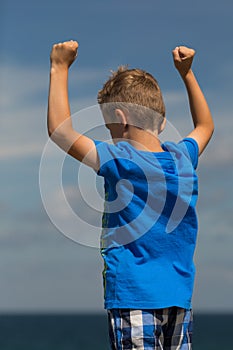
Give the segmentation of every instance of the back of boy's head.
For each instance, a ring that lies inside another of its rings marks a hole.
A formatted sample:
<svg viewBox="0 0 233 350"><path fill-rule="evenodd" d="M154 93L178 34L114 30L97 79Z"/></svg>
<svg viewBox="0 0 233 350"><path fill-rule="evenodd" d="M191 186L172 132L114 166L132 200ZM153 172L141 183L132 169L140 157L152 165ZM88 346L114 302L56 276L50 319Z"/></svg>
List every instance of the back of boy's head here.
<svg viewBox="0 0 233 350"><path fill-rule="evenodd" d="M112 76L107 81L99 92L98 95L98 102L100 105L103 115L107 118L108 122L116 122L115 117L114 110L118 108L122 110L127 110L128 112L130 124L145 130L156 131L160 132L160 127L165 117L165 106L163 100L161 91L156 80L152 75L141 69L128 69L127 66L120 66L116 72L112 72Z"/></svg>

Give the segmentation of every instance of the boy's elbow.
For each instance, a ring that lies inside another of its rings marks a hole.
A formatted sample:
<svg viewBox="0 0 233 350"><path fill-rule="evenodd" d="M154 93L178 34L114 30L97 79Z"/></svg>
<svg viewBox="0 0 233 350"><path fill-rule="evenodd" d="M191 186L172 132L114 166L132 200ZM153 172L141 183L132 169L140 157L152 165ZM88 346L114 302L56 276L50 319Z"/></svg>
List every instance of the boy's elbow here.
<svg viewBox="0 0 233 350"><path fill-rule="evenodd" d="M59 147L67 153L69 153L69 151L72 145L75 140L73 130L68 127L66 127L62 126L64 127L59 127L54 129L52 128L48 128L48 134L51 140Z"/></svg>
<svg viewBox="0 0 233 350"><path fill-rule="evenodd" d="M212 120L209 126L209 131L212 138L213 132L214 134L215 126L213 120Z"/></svg>
<svg viewBox="0 0 233 350"><path fill-rule="evenodd" d="M64 124L60 124L62 125L56 126L48 125L47 129L48 135L53 141L61 139L66 139L70 133L71 129L69 125Z"/></svg>
<svg viewBox="0 0 233 350"><path fill-rule="evenodd" d="M47 129L47 130L49 138L55 143L59 145L59 140L61 139L61 135L57 135L59 134L54 130L50 128Z"/></svg>
<svg viewBox="0 0 233 350"><path fill-rule="evenodd" d="M213 133L215 128L214 122L212 119L212 127Z"/></svg>
<svg viewBox="0 0 233 350"><path fill-rule="evenodd" d="M55 140L56 138L60 139L58 138L64 138L64 134L60 131L56 129L52 128L48 128L47 130L49 138L52 138L50 139Z"/></svg>
<svg viewBox="0 0 233 350"><path fill-rule="evenodd" d="M47 128L48 136L51 138L53 134L56 130L56 127L54 127L53 123L51 123L48 117L47 124Z"/></svg>
<svg viewBox="0 0 233 350"><path fill-rule="evenodd" d="M199 129L202 130L204 134L209 135L209 138L211 138L214 132L214 128L215 128L213 120L212 119L204 123L202 123L199 125L197 125L197 128L201 128Z"/></svg>
<svg viewBox="0 0 233 350"><path fill-rule="evenodd" d="M67 141L68 135L67 137L67 133L63 132L65 131L54 129L48 129L48 135L51 140L55 143L60 146L60 144L63 144L66 139Z"/></svg>
<svg viewBox="0 0 233 350"><path fill-rule="evenodd" d="M52 130L48 128L47 130L49 138L51 138L53 133L53 131Z"/></svg>

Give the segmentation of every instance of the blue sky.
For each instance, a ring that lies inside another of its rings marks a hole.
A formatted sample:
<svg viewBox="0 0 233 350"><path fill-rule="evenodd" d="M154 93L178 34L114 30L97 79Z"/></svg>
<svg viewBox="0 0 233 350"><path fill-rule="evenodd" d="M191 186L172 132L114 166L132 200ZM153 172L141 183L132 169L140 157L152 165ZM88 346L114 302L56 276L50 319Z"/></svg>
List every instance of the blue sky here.
<svg viewBox="0 0 233 350"><path fill-rule="evenodd" d="M46 125L46 115L49 63L49 53L53 43L73 38L80 42L79 58L71 70L70 85L71 108L73 113L96 104L96 93L108 76L110 69L115 69L121 64L128 64L132 67L141 67L151 72L159 80L167 107L167 117L183 137L190 131L191 123L185 92L180 79L173 66L171 52L176 45L185 44L196 49L194 68L212 110L216 126L214 137L200 161L199 167L200 185L200 197L198 205L199 222L199 237L196 255L197 275L194 297L194 309L202 311L233 311L232 295L233 285L232 229L233 225L232 214L233 193L232 184L233 159L232 146L232 105L233 71L232 21L233 1L197 1L188 3L182 0L177 2L128 0L124 1L67 1L63 3L52 1L1 1L0 21L1 59L0 74L1 145L0 150L1 165L0 232L0 274L1 288L0 311L101 311L103 306L101 273L102 263L98 250L72 242L61 234L50 221L42 204L39 186L39 167L41 155L47 140ZM74 160L66 159L64 167L64 184L70 203L77 207L78 197L76 177L78 166ZM68 219L59 208L59 193L54 193L54 206L67 224ZM81 120L85 120L86 112L81 115ZM52 185L53 179L47 179Z"/></svg>

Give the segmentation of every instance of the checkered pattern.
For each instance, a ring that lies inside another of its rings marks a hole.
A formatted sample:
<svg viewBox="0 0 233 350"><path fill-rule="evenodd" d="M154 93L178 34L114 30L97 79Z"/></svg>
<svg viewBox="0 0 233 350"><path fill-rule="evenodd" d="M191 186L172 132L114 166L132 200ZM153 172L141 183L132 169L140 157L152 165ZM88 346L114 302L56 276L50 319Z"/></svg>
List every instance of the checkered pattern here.
<svg viewBox="0 0 233 350"><path fill-rule="evenodd" d="M192 350L192 325L193 319L192 314L192 310L187 310L176 307L171 307L171 308L152 310L115 309L108 310L109 332L111 347L112 350L130 350L134 349L141 350Z"/></svg>

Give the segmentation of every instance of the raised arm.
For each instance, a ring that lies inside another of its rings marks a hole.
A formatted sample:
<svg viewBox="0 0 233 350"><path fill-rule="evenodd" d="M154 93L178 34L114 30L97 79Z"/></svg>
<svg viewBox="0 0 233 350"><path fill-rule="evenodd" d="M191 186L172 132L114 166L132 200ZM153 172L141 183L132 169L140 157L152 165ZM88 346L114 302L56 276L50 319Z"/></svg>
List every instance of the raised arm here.
<svg viewBox="0 0 233 350"><path fill-rule="evenodd" d="M77 56L78 43L75 41L69 41L63 43L55 44L52 49L50 57L51 64L50 75L47 122L49 135L54 142L66 152L78 160L81 161L97 170L98 168L98 157L94 142L86 136L80 134L73 129L71 117L68 94L68 72L71 65L75 60Z"/></svg>
<svg viewBox="0 0 233 350"><path fill-rule="evenodd" d="M211 113L203 93L199 85L191 68L193 59L195 54L194 50L181 45L180 47L176 47L173 51L173 55L174 63L180 75L183 80L187 90L189 101L190 109L194 126L194 130L187 136L196 140L198 144L199 148L199 155L201 154L207 145L213 133L214 129L214 125Z"/></svg>

